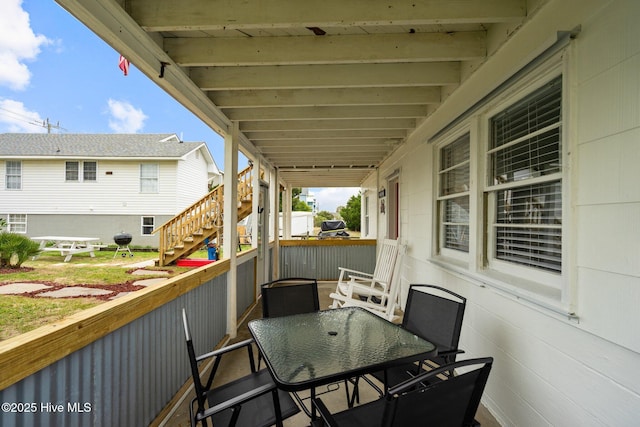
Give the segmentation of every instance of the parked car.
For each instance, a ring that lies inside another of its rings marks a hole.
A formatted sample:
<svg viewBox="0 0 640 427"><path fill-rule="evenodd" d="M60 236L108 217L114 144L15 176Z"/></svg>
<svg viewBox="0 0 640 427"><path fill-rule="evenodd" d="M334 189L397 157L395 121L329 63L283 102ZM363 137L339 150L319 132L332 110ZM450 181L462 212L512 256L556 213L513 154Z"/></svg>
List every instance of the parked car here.
<svg viewBox="0 0 640 427"><path fill-rule="evenodd" d="M321 230L317 237L320 239L331 237L348 237L350 236L346 229L346 225L344 221L340 220L326 220L321 223Z"/></svg>

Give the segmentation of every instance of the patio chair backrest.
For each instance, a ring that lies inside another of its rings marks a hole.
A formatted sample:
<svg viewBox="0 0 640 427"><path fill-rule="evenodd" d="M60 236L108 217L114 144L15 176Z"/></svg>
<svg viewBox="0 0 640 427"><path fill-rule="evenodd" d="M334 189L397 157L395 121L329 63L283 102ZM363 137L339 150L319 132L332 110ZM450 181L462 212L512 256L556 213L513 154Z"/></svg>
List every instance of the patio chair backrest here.
<svg viewBox="0 0 640 427"><path fill-rule="evenodd" d="M192 340L192 337L186 312L183 308L182 313L183 323L187 348L192 378L194 385L198 407L198 410L202 410L205 406L206 398L206 389L200 378L200 373L198 369L198 365L197 358Z"/></svg>
<svg viewBox="0 0 640 427"><path fill-rule="evenodd" d="M263 317L275 317L312 312L320 310L317 280L314 279L304 278L284 278L261 285Z"/></svg>
<svg viewBox="0 0 640 427"><path fill-rule="evenodd" d="M402 427L416 425L417 420L422 426L455 426L472 425L493 363L493 358L489 357L456 362L425 373L390 389L388 394L382 421L383 426ZM473 369L441 381L434 378L443 372L469 366Z"/></svg>
<svg viewBox="0 0 640 427"><path fill-rule="evenodd" d="M437 345L439 353L457 350L459 341L467 299L440 286L417 284L412 284L409 290L405 312L402 324L404 328Z"/></svg>
<svg viewBox="0 0 640 427"><path fill-rule="evenodd" d="M384 239L380 251L377 256L376 265L373 274L373 279L380 282L387 284L391 282L398 256L399 243L398 240Z"/></svg>

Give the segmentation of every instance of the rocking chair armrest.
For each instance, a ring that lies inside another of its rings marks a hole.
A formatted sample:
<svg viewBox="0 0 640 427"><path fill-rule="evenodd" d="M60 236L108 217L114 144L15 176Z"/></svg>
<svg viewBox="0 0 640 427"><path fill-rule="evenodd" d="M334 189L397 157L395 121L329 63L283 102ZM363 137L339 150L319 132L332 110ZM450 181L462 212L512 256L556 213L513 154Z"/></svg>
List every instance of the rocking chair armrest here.
<svg viewBox="0 0 640 427"><path fill-rule="evenodd" d="M342 279L345 273L350 277L355 276L362 279L372 278L373 274L342 267L338 267L338 268L340 272L340 279Z"/></svg>
<svg viewBox="0 0 640 427"><path fill-rule="evenodd" d="M312 405L317 409L320 416L323 419L324 423L330 427L338 427L338 425L331 414L328 409L325 405L320 398L314 398L312 401Z"/></svg>
<svg viewBox="0 0 640 427"><path fill-rule="evenodd" d="M364 301L343 296L332 292L329 296L331 298L342 302L347 306L359 307L367 309L373 311L383 313L384 307Z"/></svg>
<svg viewBox="0 0 640 427"><path fill-rule="evenodd" d="M348 282L349 286L348 294L351 295L355 292L356 294L360 292L369 295L381 297L387 297L389 296L388 292L376 288L374 284L380 284L385 290L387 287L386 283L374 280L372 280L370 285L366 285L353 281Z"/></svg>

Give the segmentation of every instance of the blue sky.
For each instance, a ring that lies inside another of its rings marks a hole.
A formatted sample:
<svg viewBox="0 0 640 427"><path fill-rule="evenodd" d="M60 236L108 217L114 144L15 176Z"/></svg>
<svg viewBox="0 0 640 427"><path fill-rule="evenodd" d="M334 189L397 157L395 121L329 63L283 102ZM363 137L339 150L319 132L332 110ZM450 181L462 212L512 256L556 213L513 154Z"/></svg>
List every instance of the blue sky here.
<svg viewBox="0 0 640 427"><path fill-rule="evenodd" d="M223 139L135 68L135 64L131 64L128 77L118 68L119 54L52 0L2 0L0 7L0 106L0 133L14 132L23 133L48 132L42 124L47 120L53 125L51 133L175 133L185 141L202 141L206 143L219 167L224 170ZM311 190L318 200L322 210L333 211L337 205L344 205L352 194L357 194L357 189L317 188Z"/></svg>

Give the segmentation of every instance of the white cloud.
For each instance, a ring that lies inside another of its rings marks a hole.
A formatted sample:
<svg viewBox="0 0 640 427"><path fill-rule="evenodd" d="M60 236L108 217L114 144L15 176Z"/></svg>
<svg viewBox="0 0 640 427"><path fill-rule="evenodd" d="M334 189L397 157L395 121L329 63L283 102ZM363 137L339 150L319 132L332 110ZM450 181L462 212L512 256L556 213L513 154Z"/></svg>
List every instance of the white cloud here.
<svg viewBox="0 0 640 427"><path fill-rule="evenodd" d="M141 109L137 109L127 101L120 101L109 99L108 101L108 105L110 117L109 122L109 126L115 133L137 133L143 129L145 120L148 118Z"/></svg>
<svg viewBox="0 0 640 427"><path fill-rule="evenodd" d="M31 73L24 61L34 60L40 52L41 46L52 43L43 35L36 35L31 28L28 13L22 9L22 0L3 0L2 11L0 15L0 65L0 86L6 86L14 90L24 90L30 82Z"/></svg>
<svg viewBox="0 0 640 427"><path fill-rule="evenodd" d="M359 188L342 187L340 188L330 187L332 188L314 188L309 191L314 195L319 205L319 210L322 211L335 212L338 206L346 206L347 203L350 197L358 194Z"/></svg>
<svg viewBox="0 0 640 427"><path fill-rule="evenodd" d="M22 102L8 99L0 99L0 131L12 133L43 133L47 131L44 125L44 121L37 112L31 111L26 108Z"/></svg>

